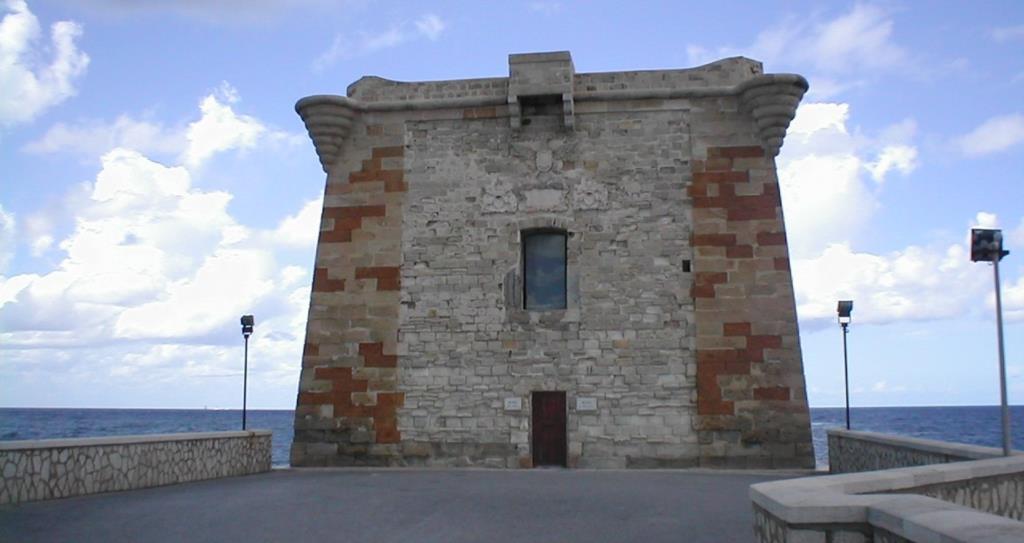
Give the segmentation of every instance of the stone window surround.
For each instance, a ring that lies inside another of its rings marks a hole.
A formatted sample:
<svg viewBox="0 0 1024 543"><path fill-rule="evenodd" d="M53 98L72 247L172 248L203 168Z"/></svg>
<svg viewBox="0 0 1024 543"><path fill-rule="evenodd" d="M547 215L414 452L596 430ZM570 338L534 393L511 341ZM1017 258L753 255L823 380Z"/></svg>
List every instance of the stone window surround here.
<svg viewBox="0 0 1024 543"><path fill-rule="evenodd" d="M506 235L510 248L514 248L517 258L516 267L507 274L505 284L505 299L507 320L521 324L548 325L555 325L562 323L579 322L580 297L579 292L580 259L582 251L580 232L574 228L571 219L562 216L546 215L527 218L512 222L508 225ZM524 309L524 263L523 238L524 234L545 231L566 233L566 309L530 310Z"/></svg>

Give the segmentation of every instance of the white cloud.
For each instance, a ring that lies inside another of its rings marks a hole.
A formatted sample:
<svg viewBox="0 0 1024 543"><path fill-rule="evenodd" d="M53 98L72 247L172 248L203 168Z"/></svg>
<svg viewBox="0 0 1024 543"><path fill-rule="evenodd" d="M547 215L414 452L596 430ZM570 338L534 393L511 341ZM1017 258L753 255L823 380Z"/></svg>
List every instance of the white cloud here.
<svg viewBox="0 0 1024 543"><path fill-rule="evenodd" d="M77 356L63 363L76 368L89 363L88 374L128 382L139 378L173 381L214 377L237 372L237 317L243 313L256 313L261 321L253 341L259 344L262 369L256 383L288 382L293 388L296 362L301 353L311 274L306 268L278 262L277 247L293 247L312 251L318 229L320 199L307 202L296 212L281 219L276 229L260 230L242 225L229 211L230 193L194 188L192 172L187 167L162 165L134 150L118 147L103 155L96 178L69 208L74 230L49 251L61 250L64 258L48 272L0 277L0 347L5 361L28 373L39 363L53 361L52 349L76 348ZM43 221L35 226L37 243L41 248L54 231ZM216 97L217 103L234 99L228 89ZM231 146L215 139L207 147L219 150ZM245 122L263 124L249 117Z"/></svg>
<svg viewBox="0 0 1024 543"><path fill-rule="evenodd" d="M42 235L35 238L30 242L32 255L38 257L45 253L54 243L54 238L49 235Z"/></svg>
<svg viewBox="0 0 1024 543"><path fill-rule="evenodd" d="M910 142L916 131L916 123L909 119L890 125L872 137L851 126L849 105L836 103L810 103L800 106L778 161L778 171L785 211L799 315L803 326L812 327L833 321L835 299L855 299L858 322L875 323L952 318L983 308L991 289L989 276L970 261L965 237L923 245L913 245L883 254L872 254L857 250L854 241L864 232L874 212L881 207L878 184L894 171L910 174L917 165L917 150ZM999 222L993 213L979 212L973 221L991 227ZM1024 239L1024 220L1019 233Z"/></svg>
<svg viewBox="0 0 1024 543"><path fill-rule="evenodd" d="M946 246L912 246L883 255L855 252L847 242L832 244L817 257L794 260L793 271L799 313L802 320L831 322L834 317L836 299L855 299L857 321L865 323L883 323L911 320L928 320L959 317L984 298L987 277L972 266L965 244L953 244Z"/></svg>
<svg viewBox="0 0 1024 543"><path fill-rule="evenodd" d="M218 153L233 150L249 150L261 145L305 143L305 136L272 129L253 117L236 112L232 106L239 101L238 91L227 82L222 82L218 88L200 100L200 117L187 124L183 122L174 127L124 114L111 122L88 120L72 124L58 123L50 128L42 137L24 146L23 150L32 153L70 152L89 157L99 156L115 148L129 149L149 155L154 154L177 158L194 171Z"/></svg>
<svg viewBox="0 0 1024 543"><path fill-rule="evenodd" d="M965 155L975 157L1004 151L1014 146L1024 142L1024 115L1017 113L991 117L969 133L957 139L956 144Z"/></svg>
<svg viewBox="0 0 1024 543"><path fill-rule="evenodd" d="M995 228L999 222L996 214L982 211L976 214L975 219L975 226L982 228Z"/></svg>
<svg viewBox="0 0 1024 543"><path fill-rule="evenodd" d="M818 69L824 71L843 71L852 66L860 66L873 69L899 67L907 61L907 52L892 41L893 22L886 12L879 7L865 4L858 4L848 13L815 27L805 48L799 49L796 54L814 62Z"/></svg>
<svg viewBox="0 0 1024 543"><path fill-rule="evenodd" d="M53 126L40 138L25 145L24 150L31 153L43 153L70 152L82 155L95 157L117 147L129 148L145 153L156 153L174 155L181 153L187 147L184 129L170 129L158 123L135 119L127 115L122 115L112 122L106 122L94 120L80 122L75 124L58 123Z"/></svg>
<svg viewBox="0 0 1024 543"><path fill-rule="evenodd" d="M428 13L421 16L411 23L403 22L394 24L384 31L368 32L360 32L353 36L336 34L329 47L312 62L312 69L318 73L341 60L369 54L382 50L395 47L419 38L424 38L432 41L437 40L447 27L447 22L437 15Z"/></svg>
<svg viewBox="0 0 1024 543"><path fill-rule="evenodd" d="M362 4L360 0L341 2L337 0L220 0L213 2L205 0L142 1L130 0L77 0L76 4L87 5L91 11L115 17L130 17L149 16L164 17L171 15L209 23L265 23L278 17L299 13L318 13L329 10L346 9Z"/></svg>
<svg viewBox="0 0 1024 543"><path fill-rule="evenodd" d="M419 34L431 40L436 40L447 27L446 23L439 17L434 14L426 14L415 21L415 25Z"/></svg>
<svg viewBox="0 0 1024 543"><path fill-rule="evenodd" d="M74 22L62 21L52 24L50 31L50 44L46 47L38 46L42 32L39 22L23 0L7 0L5 7L6 14L0 22L0 126L28 122L45 110L75 95L74 81L85 72L90 58L76 47L75 41L82 33L81 27ZM39 60L45 54L52 54L52 59L47 63Z"/></svg>
<svg viewBox="0 0 1024 543"><path fill-rule="evenodd" d="M904 392L908 389L904 386L898 385L894 386L889 384L887 380L882 380L873 384L871 388L871 392L882 393L891 393Z"/></svg>
<svg viewBox="0 0 1024 543"><path fill-rule="evenodd" d="M270 232L269 238L271 242L288 247L305 248L315 248L321 218L322 204L322 198L317 198L306 203L297 214L286 217L281 221L276 229Z"/></svg>
<svg viewBox="0 0 1024 543"><path fill-rule="evenodd" d="M183 155L183 163L194 170L216 153L231 149L250 149L255 147L260 138L267 132L267 128L255 118L235 113L230 104L238 101L237 91L225 82L216 92L205 97L200 103L201 119L189 124L186 134L187 146Z"/></svg>
<svg viewBox="0 0 1024 543"><path fill-rule="evenodd" d="M1020 276L1015 283L1004 284L1002 294L1001 292L1004 315L1004 319L1008 321L1024 321L1024 276Z"/></svg>
<svg viewBox="0 0 1024 543"><path fill-rule="evenodd" d="M905 49L893 40L894 23L886 11L874 5L857 4L848 12L829 20L801 17L789 17L759 33L751 44L739 47L729 46L712 50L692 44L686 48L691 64L701 64L723 57L743 55L770 63L785 63L812 67L820 73L844 74L860 69L875 71L899 68L907 64L909 56Z"/></svg>
<svg viewBox="0 0 1024 543"><path fill-rule="evenodd" d="M0 205L0 274L4 271L10 261L13 257L15 248L15 218L13 214L6 211L1 203Z"/></svg>
<svg viewBox="0 0 1024 543"><path fill-rule="evenodd" d="M549 16L561 12L563 6L560 2L542 1L536 1L529 4L528 8L532 11L544 14Z"/></svg>
<svg viewBox="0 0 1024 543"><path fill-rule="evenodd" d="M891 145L884 148L876 161L865 164L876 182L883 182L888 172L895 170L899 171L905 175L910 173L916 168L917 152L915 147L904 145Z"/></svg>
<svg viewBox="0 0 1024 543"><path fill-rule="evenodd" d="M193 276L167 285L157 300L127 308L119 316L114 324L114 338L176 338L201 336L217 328L228 326L273 290L273 275L275 264L271 253L263 250L219 248L208 256Z"/></svg>
<svg viewBox="0 0 1024 543"><path fill-rule="evenodd" d="M1024 39L1024 25L1003 27L992 29L991 33L991 37L998 42L1012 41L1013 40Z"/></svg>
<svg viewBox="0 0 1024 543"><path fill-rule="evenodd" d="M907 174L916 167L917 148L909 143L915 131L915 124L908 120L887 127L876 137L869 137L849 128L850 107L843 103L805 103L798 108L797 114L789 128L786 141L778 160L778 173L783 199L791 251L796 258L819 254L830 243L848 239L868 222L880 205L876 194L877 184L868 182L868 174L878 183L894 170Z"/></svg>

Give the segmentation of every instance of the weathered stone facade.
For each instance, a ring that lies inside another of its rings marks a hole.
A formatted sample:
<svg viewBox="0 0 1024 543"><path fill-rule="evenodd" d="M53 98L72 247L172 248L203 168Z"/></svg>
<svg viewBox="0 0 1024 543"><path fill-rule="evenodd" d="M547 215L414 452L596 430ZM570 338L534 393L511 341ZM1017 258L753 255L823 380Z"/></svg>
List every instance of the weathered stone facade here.
<svg viewBox="0 0 1024 543"><path fill-rule="evenodd" d="M296 413L292 465L464 465L530 467L533 456L531 393L565 391L567 466L590 467L727 466L746 467L810 467L813 457L791 278L774 157L807 83L797 75L763 75L760 63L738 57L687 70L576 74L568 52L509 56L509 77L407 84L367 76L349 87L347 96L312 96L296 104L328 174ZM523 309L523 233L539 230L565 232L566 308L541 311Z"/></svg>

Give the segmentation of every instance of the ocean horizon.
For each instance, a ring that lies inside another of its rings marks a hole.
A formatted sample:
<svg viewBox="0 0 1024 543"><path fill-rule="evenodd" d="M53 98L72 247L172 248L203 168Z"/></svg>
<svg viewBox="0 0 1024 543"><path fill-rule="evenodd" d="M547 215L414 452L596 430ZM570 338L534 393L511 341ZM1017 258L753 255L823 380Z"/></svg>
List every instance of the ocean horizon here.
<svg viewBox="0 0 1024 543"><path fill-rule="evenodd" d="M2 407L0 411L0 441L95 437L107 436L241 430L242 413L240 409L218 408L187 409L173 408L22 408ZM1002 447L1000 406L981 406L851 407L851 429L993 447ZM247 429L269 429L273 432L272 462L275 467L287 467L293 432L294 409L247 409ZM845 427L845 407L811 407L811 429L818 468L827 468L827 429ZM1014 449L1024 449L1024 406L1010 406L1012 444Z"/></svg>

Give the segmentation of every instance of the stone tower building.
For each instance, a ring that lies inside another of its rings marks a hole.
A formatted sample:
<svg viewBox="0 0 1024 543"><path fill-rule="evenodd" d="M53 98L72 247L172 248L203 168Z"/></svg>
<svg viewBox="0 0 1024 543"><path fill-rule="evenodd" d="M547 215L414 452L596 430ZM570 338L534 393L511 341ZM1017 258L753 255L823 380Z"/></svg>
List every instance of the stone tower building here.
<svg viewBox="0 0 1024 543"><path fill-rule="evenodd" d="M310 96L296 103L327 176L296 413L292 465L418 465L527 467L545 464L585 467L809 467L814 463L786 237L774 161L807 83L800 75L763 74L761 63L737 56L693 69L576 74L569 52L509 55L509 77L407 83L366 76L348 87L347 96Z"/></svg>

